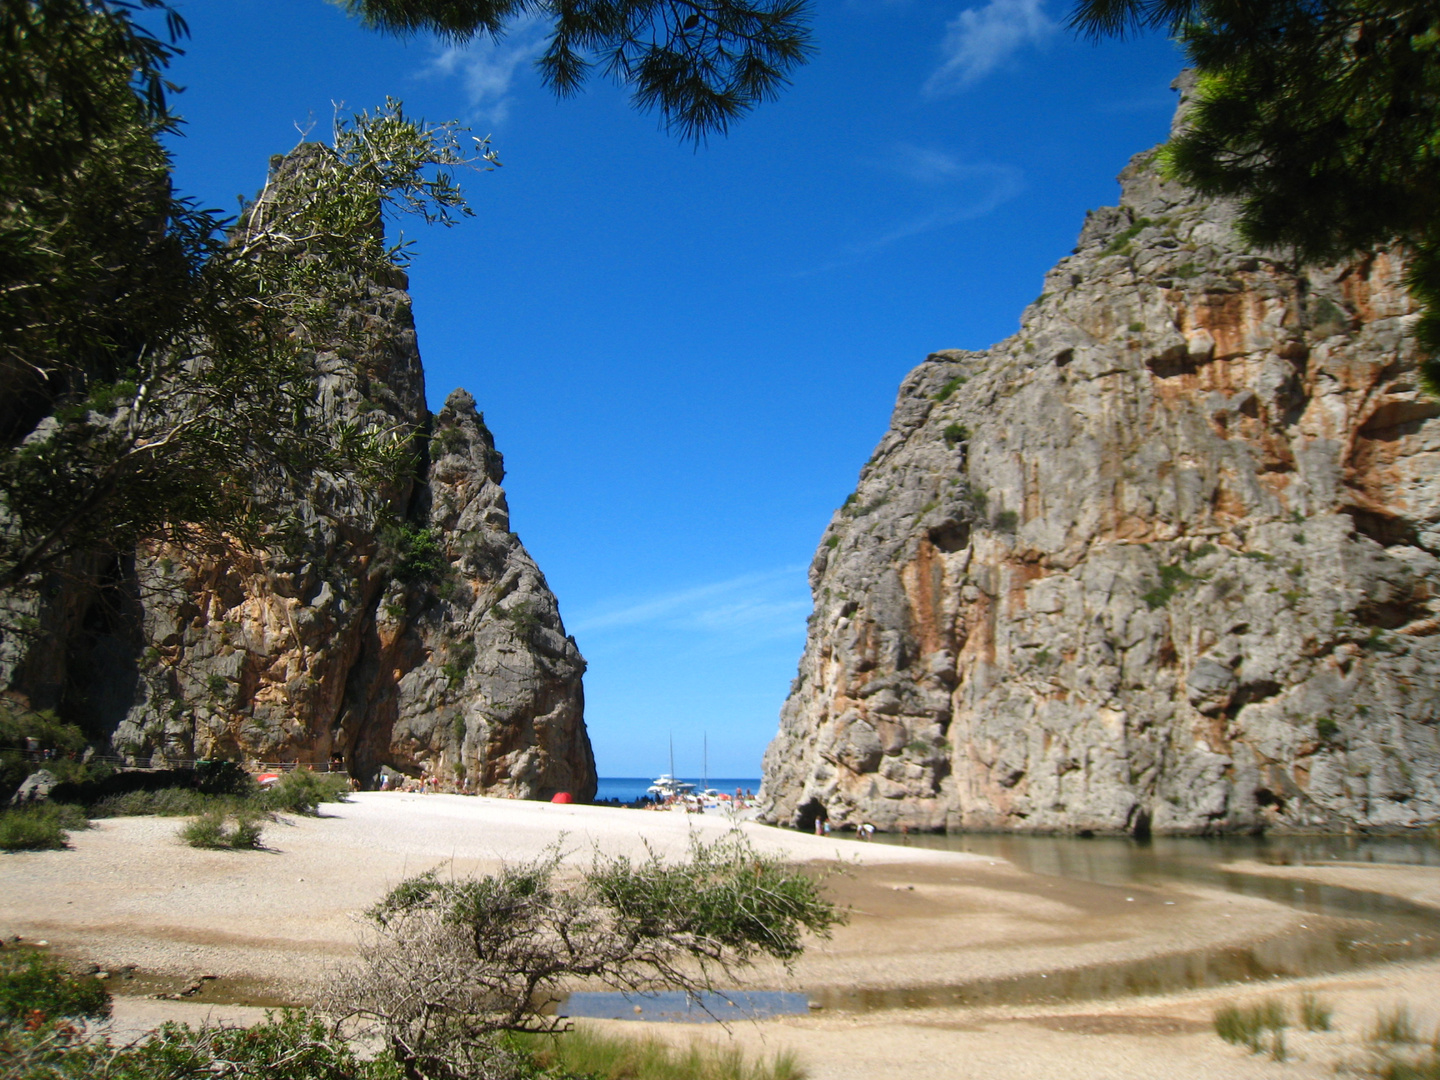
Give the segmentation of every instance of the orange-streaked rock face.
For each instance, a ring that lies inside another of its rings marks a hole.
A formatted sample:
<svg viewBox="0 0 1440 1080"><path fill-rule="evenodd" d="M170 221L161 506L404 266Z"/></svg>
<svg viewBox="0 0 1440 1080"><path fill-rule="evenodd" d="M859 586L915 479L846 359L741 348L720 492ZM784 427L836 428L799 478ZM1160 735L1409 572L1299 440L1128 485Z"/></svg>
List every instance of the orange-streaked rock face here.
<svg viewBox="0 0 1440 1080"><path fill-rule="evenodd" d="M816 609L797 681L766 759L763 798L770 819L807 827L818 812L845 826L869 821L882 828L1204 832L1260 828L1408 827L1440 821L1440 407L1417 389L1402 260L1383 251L1343 266L1301 268L1244 247L1232 232L1233 211L1159 180L1143 155L1124 172L1122 205L1090 214L1075 253L1053 269L1016 335L984 353L937 352L903 381L891 425L847 505L832 518L810 571Z"/></svg>
<svg viewBox="0 0 1440 1080"><path fill-rule="evenodd" d="M197 552L157 548L138 552L132 564L77 576L37 614L49 630L22 654L0 652L0 684L111 733L114 748L136 761L161 763L217 754L250 762L342 763L372 784L383 765L407 774L468 779L478 791L543 799L560 790L587 800L595 790L594 762L583 719L582 659L543 576L509 526L502 459L469 393L455 391L437 416L429 414L408 296L396 283L369 283L363 303L338 321L370 330L362 348L349 339L313 353L316 422L349 422L416 437L417 463L386 484L347 475L285 476L254 498L267 533L262 546ZM284 199L285 173L301 159L280 159L268 197Z"/></svg>

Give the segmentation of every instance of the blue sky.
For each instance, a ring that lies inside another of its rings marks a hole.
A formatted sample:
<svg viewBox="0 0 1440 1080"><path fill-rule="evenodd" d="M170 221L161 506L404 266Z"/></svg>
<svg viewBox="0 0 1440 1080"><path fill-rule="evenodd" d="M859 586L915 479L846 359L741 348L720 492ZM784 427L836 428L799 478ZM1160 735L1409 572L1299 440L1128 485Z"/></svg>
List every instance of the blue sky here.
<svg viewBox="0 0 1440 1080"><path fill-rule="evenodd" d="M819 51L785 94L698 150L667 135L603 80L569 102L552 99L531 68L541 29L519 25L503 42L456 50L425 39L401 41L364 31L324 0L179 0L194 35L173 70L187 132L173 143L179 189L227 212L262 184L269 156L328 130L336 101L357 112L393 96L426 120L458 119L492 138L505 167L465 183L477 216L450 230L417 228L412 293L432 409L457 385L473 392L506 458L512 523L559 596L563 618L587 659L587 721L602 776L662 772L673 733L678 771L699 774L702 738L708 732L711 775L756 776L801 652L810 604L805 571L824 527L885 429L899 379L931 350L984 347L1012 333L1047 268L1072 247L1086 209L1116 202L1115 176L1130 156L1165 138L1180 54L1161 37L1093 46L1063 29L1068 8L1053 0L821 0L813 23Z"/></svg>

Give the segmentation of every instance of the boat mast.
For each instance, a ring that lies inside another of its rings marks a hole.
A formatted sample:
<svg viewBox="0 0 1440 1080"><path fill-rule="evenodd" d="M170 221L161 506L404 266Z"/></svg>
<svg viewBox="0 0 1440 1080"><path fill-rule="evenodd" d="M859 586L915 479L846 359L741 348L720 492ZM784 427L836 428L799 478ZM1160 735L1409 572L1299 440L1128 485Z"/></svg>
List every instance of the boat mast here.
<svg viewBox="0 0 1440 1080"><path fill-rule="evenodd" d="M708 780L708 731L704 733L702 768L702 792L709 789Z"/></svg>

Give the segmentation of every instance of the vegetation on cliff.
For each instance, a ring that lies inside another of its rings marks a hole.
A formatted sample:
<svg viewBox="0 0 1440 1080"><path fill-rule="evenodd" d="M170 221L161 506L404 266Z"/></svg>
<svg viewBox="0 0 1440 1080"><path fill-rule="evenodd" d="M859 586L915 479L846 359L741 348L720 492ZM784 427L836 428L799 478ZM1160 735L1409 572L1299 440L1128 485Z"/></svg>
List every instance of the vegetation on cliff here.
<svg viewBox="0 0 1440 1080"><path fill-rule="evenodd" d="M134 21L128 5L41 0L5 6L0 14L0 81L8 103L0 129L0 231L8 257L0 265L0 508L0 589L29 588L82 553L123 553L144 539L257 538L275 524L257 519L252 497L278 477L326 469L381 480L411 462L410 431L375 424L324 424L309 406L313 392L304 353L318 341L350 340L360 348L368 327L346 318L355 290L405 264L406 249L386 243L379 223L387 213L412 213L443 225L468 212L452 177L457 167L493 167L495 155L482 141L465 148L456 127L412 121L397 102L335 122L333 145L312 147L281 202L264 193L236 226L171 192L169 159L159 140L179 123L164 98L163 69L185 24L170 10L171 44L159 41Z"/></svg>
<svg viewBox="0 0 1440 1080"><path fill-rule="evenodd" d="M1440 393L1440 140L1440 11L1422 0L1273 0L1239 3L1226 0L1079 0L1072 22L1090 35L1121 34L1139 28L1163 28L1178 36L1201 80L1185 128L1166 146L1166 159L1175 176L1204 194L1239 200L1241 233L1258 247L1292 249L1301 261L1330 262L1398 240L1411 249L1408 288L1425 309L1414 332L1431 357L1421 366L1432 393Z"/></svg>

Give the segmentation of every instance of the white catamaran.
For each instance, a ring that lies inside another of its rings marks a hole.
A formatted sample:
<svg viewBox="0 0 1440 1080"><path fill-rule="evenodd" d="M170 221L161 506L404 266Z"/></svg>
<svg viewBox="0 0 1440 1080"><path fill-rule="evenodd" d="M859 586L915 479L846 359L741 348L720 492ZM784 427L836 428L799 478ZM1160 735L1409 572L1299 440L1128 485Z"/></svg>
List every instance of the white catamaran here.
<svg viewBox="0 0 1440 1080"><path fill-rule="evenodd" d="M658 776L647 789L647 795L660 801L664 801L676 797L681 797L691 794L695 791L695 785L688 782L677 780L670 773Z"/></svg>
<svg viewBox="0 0 1440 1080"><path fill-rule="evenodd" d="M670 771L657 777L647 789L646 795L660 802L670 802L694 794L695 785L675 778L674 769L673 733L669 741L669 755Z"/></svg>

